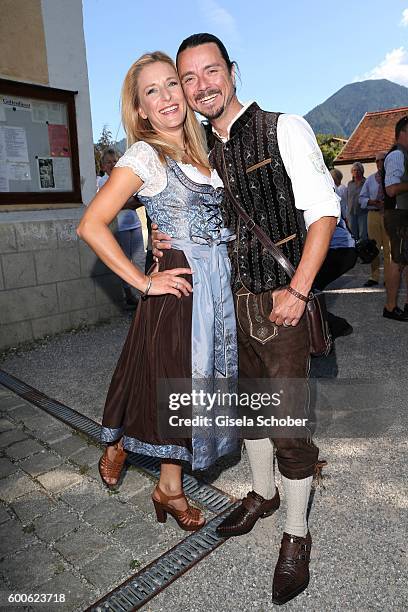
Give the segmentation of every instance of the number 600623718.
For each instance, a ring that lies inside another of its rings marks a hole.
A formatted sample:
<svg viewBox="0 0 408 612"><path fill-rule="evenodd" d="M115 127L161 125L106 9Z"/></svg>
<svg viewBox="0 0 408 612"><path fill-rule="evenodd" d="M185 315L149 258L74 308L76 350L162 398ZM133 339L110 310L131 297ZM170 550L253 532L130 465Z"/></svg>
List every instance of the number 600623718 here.
<svg viewBox="0 0 408 612"><path fill-rule="evenodd" d="M63 593L57 594L59 593L11 593L8 597L8 602L13 603L60 603L65 602L65 594Z"/></svg>

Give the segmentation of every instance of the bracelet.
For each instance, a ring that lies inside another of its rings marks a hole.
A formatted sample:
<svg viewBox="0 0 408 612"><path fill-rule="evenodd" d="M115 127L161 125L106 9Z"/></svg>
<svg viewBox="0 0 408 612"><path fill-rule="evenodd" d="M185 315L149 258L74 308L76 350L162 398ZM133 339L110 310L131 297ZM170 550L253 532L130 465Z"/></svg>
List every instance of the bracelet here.
<svg viewBox="0 0 408 612"><path fill-rule="evenodd" d="M297 298L307 303L309 302L309 297L307 297L294 289L289 285L286 288L286 290Z"/></svg>
<svg viewBox="0 0 408 612"><path fill-rule="evenodd" d="M148 297L147 296L151 288L152 284L152 276L150 275L148 275L148 283L146 288L143 294L142 293L142 298Z"/></svg>

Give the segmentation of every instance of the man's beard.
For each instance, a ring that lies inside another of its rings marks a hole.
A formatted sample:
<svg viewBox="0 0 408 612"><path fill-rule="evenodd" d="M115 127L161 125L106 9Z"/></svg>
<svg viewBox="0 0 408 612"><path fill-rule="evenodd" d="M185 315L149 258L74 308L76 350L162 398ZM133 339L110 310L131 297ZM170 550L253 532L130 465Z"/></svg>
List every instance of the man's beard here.
<svg viewBox="0 0 408 612"><path fill-rule="evenodd" d="M201 114L207 119L211 121L211 120L215 120L219 118L224 112L226 106L222 106L218 109L214 109L207 112L200 111L200 115Z"/></svg>
<svg viewBox="0 0 408 612"><path fill-rule="evenodd" d="M229 96L225 102L217 109L210 110L206 111L199 110L198 112L211 122L221 117L226 110L236 94L235 84ZM214 93L222 93L218 90L210 90L203 95L196 98L196 101L202 99L200 98L205 97Z"/></svg>
<svg viewBox="0 0 408 612"><path fill-rule="evenodd" d="M218 109L208 109L208 111L201 109L196 112L198 112L207 119L212 120L218 119L225 111L225 105L221 105ZM197 96L195 99L196 103L205 98L212 95L217 94L221 94L220 90L212 90L210 89Z"/></svg>

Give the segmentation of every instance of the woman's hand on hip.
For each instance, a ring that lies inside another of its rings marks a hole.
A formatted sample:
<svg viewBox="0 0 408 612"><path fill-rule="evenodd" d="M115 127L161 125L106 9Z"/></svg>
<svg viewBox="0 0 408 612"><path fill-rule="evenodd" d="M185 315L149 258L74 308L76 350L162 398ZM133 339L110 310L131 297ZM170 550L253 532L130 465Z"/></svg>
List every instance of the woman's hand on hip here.
<svg viewBox="0 0 408 612"><path fill-rule="evenodd" d="M155 295L172 294L179 298L183 295L187 296L194 291L190 283L180 275L190 275L194 272L189 268L175 268L173 269L151 274L152 283L148 295Z"/></svg>

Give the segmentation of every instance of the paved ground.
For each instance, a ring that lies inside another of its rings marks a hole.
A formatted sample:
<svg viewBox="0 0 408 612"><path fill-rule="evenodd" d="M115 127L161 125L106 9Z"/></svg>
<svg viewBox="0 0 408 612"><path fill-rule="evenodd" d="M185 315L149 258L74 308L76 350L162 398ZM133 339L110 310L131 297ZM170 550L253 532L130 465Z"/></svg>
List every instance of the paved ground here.
<svg viewBox="0 0 408 612"><path fill-rule="evenodd" d="M328 427L320 429L317 439L322 455L329 460L325 490L316 493L310 517L310 526L314 542L311 565L312 581L307 591L285 607L289 610L320 611L406 610L408 601L406 536L408 512L407 451L408 444L406 403L408 324L382 319L383 290L358 291L367 276L367 267L360 266L341 281L341 288L352 291L327 295L331 311L348 319L355 329L354 335L337 340L335 352L326 360L313 360L311 376L348 381L329 409ZM160 529L153 520L149 499L152 482L134 469L127 472L120 493L111 497L98 480L96 464L99 450L41 411L4 390L0 392L1 424L0 537L2 544L0 592L53 592L66 594L68 604L38 605L35 609L81 610L134 571L181 539L184 535L173 522ZM284 520L285 503L276 516L259 522L251 534L227 542L163 592L144 609L153 612L173 610L262 612L274 608L269 594ZM52 339L28 351L9 354L0 366L47 394L100 421L104 398L130 320L123 318L108 325ZM250 488L250 476L245 454L242 458L204 476L221 488L239 497ZM354 388L353 427L349 427L350 381L369 381L368 387ZM370 394L368 407L360 396L361 388ZM348 425L347 437L341 434Z"/></svg>
<svg viewBox="0 0 408 612"><path fill-rule="evenodd" d="M2 558L0 564L2 597L10 593L65 593L66 602L39 609L83 610L87 603L91 603L177 542L184 534L170 524L164 529L153 520L150 499L152 484L150 479L130 466L118 494L113 494L102 486L98 475L97 462L101 454L100 448L88 443L86 438L76 434L67 426L0 386L0 440L2 451L0 462L0 549ZM2 610L5 599L0 604Z"/></svg>

